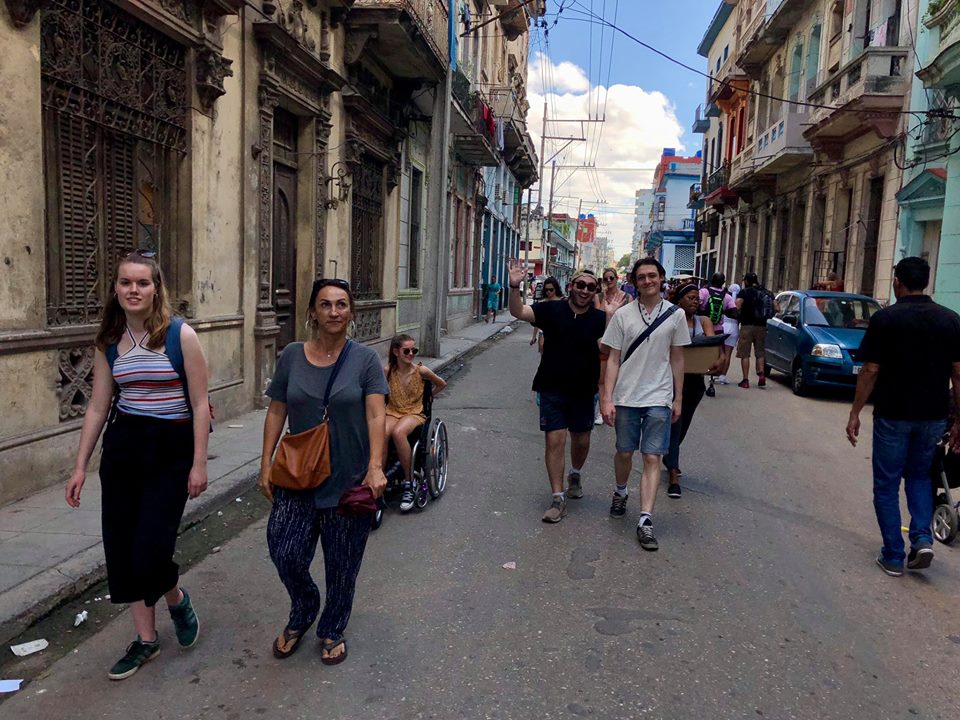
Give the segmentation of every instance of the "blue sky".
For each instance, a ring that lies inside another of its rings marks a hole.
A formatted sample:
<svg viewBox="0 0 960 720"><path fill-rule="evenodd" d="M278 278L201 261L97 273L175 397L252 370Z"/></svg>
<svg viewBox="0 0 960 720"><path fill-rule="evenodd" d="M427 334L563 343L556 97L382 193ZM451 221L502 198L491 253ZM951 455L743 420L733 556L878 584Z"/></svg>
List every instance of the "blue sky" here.
<svg viewBox="0 0 960 720"><path fill-rule="evenodd" d="M610 66L611 29L603 28L603 59L600 63L601 25L584 22L585 9L612 20L617 5L616 24L634 36L693 67L706 71L706 60L695 53L720 0L619 0L547 0L547 18L551 26L561 1L567 6L556 25L549 30L549 58L540 57L542 30L531 30L531 60L529 83L531 106L527 122L539 150L544 93L549 99L549 117L581 118L601 111L609 74L610 91L601 139L587 131L588 142L575 143L561 151L562 142L547 141L546 160L558 153L561 168L590 163L591 169L560 170L557 174L554 211L575 214L578 209L598 216L602 234L610 238L621 253L629 248L633 232L634 191L651 186L653 170L664 147L674 147L691 156L701 147L702 137L691 132L695 108L704 100L706 78L673 64L617 32L613 45L613 62ZM547 125L548 136L579 132L576 125L559 123ZM550 170L544 169L544 200L548 199Z"/></svg>
<svg viewBox="0 0 960 720"><path fill-rule="evenodd" d="M587 70L590 64L589 41L590 25L578 20L584 16L576 12L587 8L613 22L615 4L617 7L617 25L643 41L692 66L706 71L706 60L698 55L696 49L719 4L718 0L614 0L567 0L565 9L556 26L550 30L549 37L551 58L554 62L571 61ZM699 148L700 138L690 131L696 106L703 101L706 79L665 60L616 32L611 73L611 84L619 83L637 85L647 91L660 91L676 106L677 118L684 129L684 143L692 153ZM604 55L602 77L597 74L600 45L600 25L593 25L593 83L606 85L611 29L603 28ZM551 23L562 0L547 0L547 16Z"/></svg>

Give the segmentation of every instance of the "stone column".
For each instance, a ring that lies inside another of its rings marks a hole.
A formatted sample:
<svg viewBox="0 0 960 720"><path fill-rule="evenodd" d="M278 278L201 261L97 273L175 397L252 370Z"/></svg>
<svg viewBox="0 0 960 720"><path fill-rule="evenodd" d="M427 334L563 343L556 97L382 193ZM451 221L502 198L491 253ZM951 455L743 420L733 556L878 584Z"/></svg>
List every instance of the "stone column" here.
<svg viewBox="0 0 960 720"><path fill-rule="evenodd" d="M271 295L272 228L273 190L273 117L279 98L276 88L265 83L260 85L258 93L259 109L259 136L257 149L258 177L258 191L257 302L254 326L257 399L259 403L266 404L263 394L275 368L277 352L277 338L280 329L277 323Z"/></svg>

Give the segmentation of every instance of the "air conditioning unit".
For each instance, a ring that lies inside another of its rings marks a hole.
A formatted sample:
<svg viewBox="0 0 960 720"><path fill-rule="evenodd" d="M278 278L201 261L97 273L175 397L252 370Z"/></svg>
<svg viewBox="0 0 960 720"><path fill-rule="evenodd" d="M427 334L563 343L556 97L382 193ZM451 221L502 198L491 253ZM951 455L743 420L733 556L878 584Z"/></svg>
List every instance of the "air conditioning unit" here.
<svg viewBox="0 0 960 720"><path fill-rule="evenodd" d="M502 201L504 199L502 196L502 188L500 183L495 184L494 196L494 200L498 202Z"/></svg>

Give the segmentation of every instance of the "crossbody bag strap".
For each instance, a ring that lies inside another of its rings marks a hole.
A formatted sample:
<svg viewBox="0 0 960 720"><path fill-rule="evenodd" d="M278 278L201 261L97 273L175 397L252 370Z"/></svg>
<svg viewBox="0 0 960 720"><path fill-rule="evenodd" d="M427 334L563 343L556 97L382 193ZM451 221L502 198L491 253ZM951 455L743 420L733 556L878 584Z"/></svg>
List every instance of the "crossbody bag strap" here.
<svg viewBox="0 0 960 720"><path fill-rule="evenodd" d="M620 363L622 366L644 341L680 307L676 305L672 305L649 326L635 339L621 359Z"/></svg>
<svg viewBox="0 0 960 720"><path fill-rule="evenodd" d="M327 410L333 385L341 367L350 351L352 345L352 341L348 339L335 364L325 390L323 402L323 420L327 420Z"/></svg>

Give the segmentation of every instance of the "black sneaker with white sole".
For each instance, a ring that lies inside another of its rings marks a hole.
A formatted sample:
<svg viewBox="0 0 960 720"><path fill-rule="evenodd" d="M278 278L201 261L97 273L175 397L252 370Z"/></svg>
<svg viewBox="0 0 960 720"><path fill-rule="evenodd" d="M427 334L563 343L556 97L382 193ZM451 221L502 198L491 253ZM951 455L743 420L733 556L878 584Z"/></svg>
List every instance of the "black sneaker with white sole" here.
<svg viewBox="0 0 960 720"><path fill-rule="evenodd" d="M668 497L675 499L679 499L682 495L682 491L681 487L679 483L672 483L668 485L667 493Z"/></svg>
<svg viewBox="0 0 960 720"><path fill-rule="evenodd" d="M637 525L636 533L641 546L644 550L651 551L656 551L660 548L653 531L652 521L647 521Z"/></svg>
<svg viewBox="0 0 960 720"><path fill-rule="evenodd" d="M934 557L934 553L931 545L927 544L923 544L914 549L909 552L906 565L909 570L921 570L929 568Z"/></svg>
<svg viewBox="0 0 960 720"><path fill-rule="evenodd" d="M628 496L623 494L622 496L615 492L613 495L612 503L610 509L610 514L612 517L621 518L625 515Z"/></svg>

